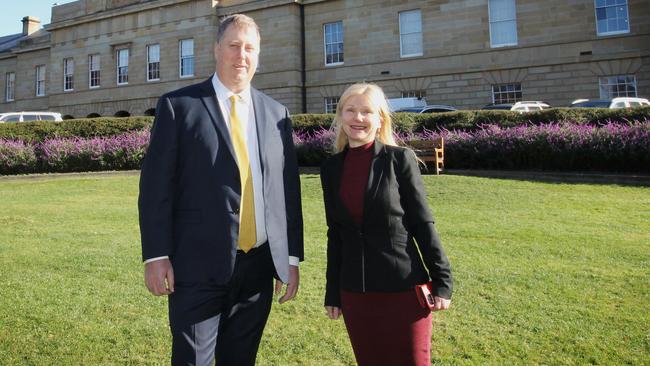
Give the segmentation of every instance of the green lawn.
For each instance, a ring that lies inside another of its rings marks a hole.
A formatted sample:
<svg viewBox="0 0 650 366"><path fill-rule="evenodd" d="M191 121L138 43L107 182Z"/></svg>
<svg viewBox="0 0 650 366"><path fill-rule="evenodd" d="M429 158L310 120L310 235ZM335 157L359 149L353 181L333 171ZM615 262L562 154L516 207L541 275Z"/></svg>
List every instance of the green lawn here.
<svg viewBox="0 0 650 366"><path fill-rule="evenodd" d="M451 310L434 316L433 359L436 365L585 365L650 365L650 188L611 185L561 184L444 175L424 177L431 203L444 244L453 267L456 284ZM92 175L0 180L0 365L168 365L170 339L167 325L165 299L150 296L143 285L137 217L137 175ZM297 299L287 304L274 306L257 361L261 365L349 365L355 363L342 321L329 321L322 306L325 260L325 228L318 175L302 175L307 261L301 266L301 289Z"/></svg>

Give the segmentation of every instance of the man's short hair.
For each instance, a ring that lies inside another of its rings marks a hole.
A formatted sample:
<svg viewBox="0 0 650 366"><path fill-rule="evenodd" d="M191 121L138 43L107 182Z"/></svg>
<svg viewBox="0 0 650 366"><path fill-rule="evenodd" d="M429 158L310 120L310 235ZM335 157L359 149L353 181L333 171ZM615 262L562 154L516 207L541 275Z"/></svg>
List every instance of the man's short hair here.
<svg viewBox="0 0 650 366"><path fill-rule="evenodd" d="M216 42L219 44L229 26L233 25L239 28L243 28L252 27L257 31L258 37L260 36L260 31L258 26L252 18L246 15L242 14L233 14L222 19L219 25L217 32L217 37Z"/></svg>

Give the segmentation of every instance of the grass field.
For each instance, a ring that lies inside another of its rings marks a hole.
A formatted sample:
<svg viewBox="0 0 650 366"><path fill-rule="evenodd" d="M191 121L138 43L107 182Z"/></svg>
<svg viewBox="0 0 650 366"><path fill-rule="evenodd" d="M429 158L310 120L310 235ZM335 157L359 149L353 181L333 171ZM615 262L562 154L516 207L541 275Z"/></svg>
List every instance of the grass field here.
<svg viewBox="0 0 650 366"><path fill-rule="evenodd" d="M424 177L437 224L454 271L456 286L451 310L434 315L433 363L443 365L650 365L650 188L595 184L564 184L442 175ZM137 217L137 175L89 175L0 180L0 365L168 365L170 337L167 326L165 299L150 296L143 285ZM325 260L325 231L318 175L302 175L307 261L301 265L301 288L297 299L285 305L274 305L258 359L259 365L352 365L354 360L342 321L328 321L322 308Z"/></svg>

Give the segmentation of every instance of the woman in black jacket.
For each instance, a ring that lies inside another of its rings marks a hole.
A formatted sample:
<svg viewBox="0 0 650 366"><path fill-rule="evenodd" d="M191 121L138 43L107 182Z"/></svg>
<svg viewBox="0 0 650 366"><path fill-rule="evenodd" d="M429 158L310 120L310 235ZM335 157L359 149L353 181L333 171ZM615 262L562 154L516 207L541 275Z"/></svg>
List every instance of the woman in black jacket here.
<svg viewBox="0 0 650 366"><path fill-rule="evenodd" d="M338 104L335 118L336 140L336 154L322 164L321 175L328 229L328 238L325 307L329 318L337 320L342 313L358 365L430 365L432 319L430 309L421 305L417 299L415 287L430 281L434 303L433 311L447 309L451 304L452 278L449 264L435 229L415 155L411 150L396 146L389 109L383 91L375 84L354 84L343 93Z"/></svg>

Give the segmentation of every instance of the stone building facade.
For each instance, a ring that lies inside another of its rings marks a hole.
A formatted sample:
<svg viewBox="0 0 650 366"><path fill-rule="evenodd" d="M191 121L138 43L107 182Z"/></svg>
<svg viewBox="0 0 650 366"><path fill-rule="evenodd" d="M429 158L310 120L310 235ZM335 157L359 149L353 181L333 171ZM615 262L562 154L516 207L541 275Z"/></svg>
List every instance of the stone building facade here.
<svg viewBox="0 0 650 366"><path fill-rule="evenodd" d="M429 104L449 104L461 109L479 108L487 103L523 100L542 100L554 106L565 106L577 98L597 99L622 95L650 97L650 3L646 0L456 0L452 1L342 0L80 0L52 7L52 22L40 30L36 19L26 16L22 33L0 37L0 112L19 110L52 110L73 117L152 114L160 94L205 79L214 72L213 47L218 19L232 13L245 13L257 20L262 32L262 53L253 85L288 106L292 113L322 113L334 109L340 94L350 83L364 80L381 85L389 97L424 96Z"/></svg>

